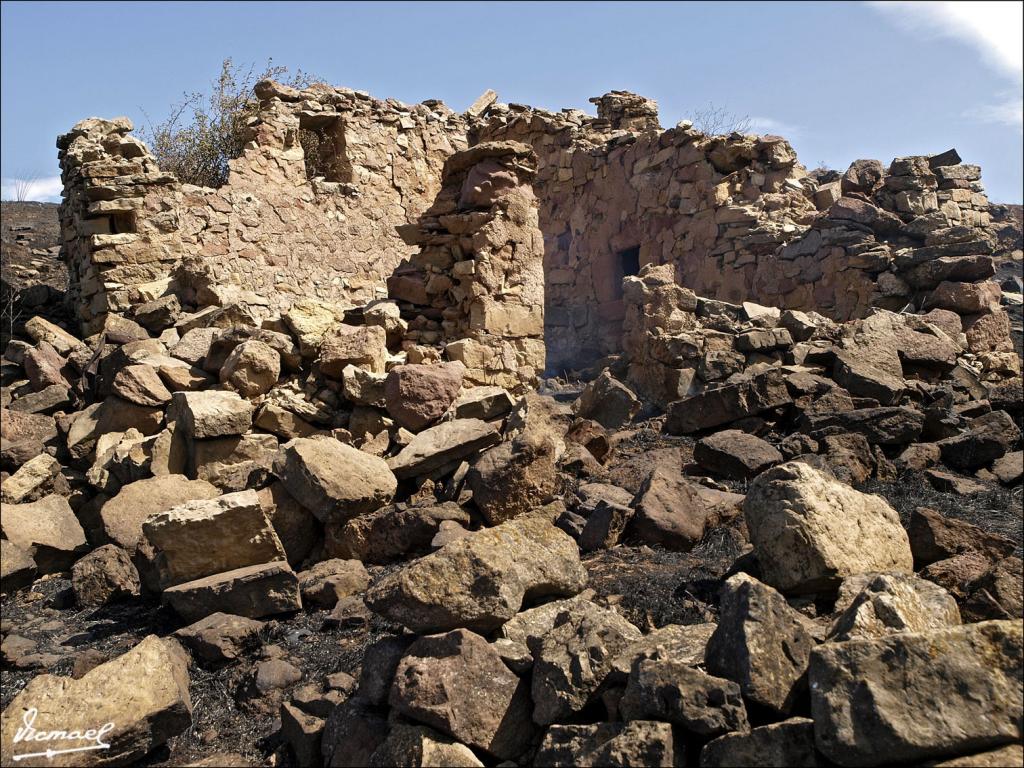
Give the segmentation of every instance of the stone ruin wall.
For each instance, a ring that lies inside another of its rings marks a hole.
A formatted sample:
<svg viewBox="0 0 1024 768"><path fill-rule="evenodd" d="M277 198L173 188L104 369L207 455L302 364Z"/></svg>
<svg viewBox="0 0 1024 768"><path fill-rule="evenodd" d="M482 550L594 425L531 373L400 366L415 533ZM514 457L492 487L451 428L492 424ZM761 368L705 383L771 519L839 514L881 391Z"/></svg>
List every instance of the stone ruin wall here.
<svg viewBox="0 0 1024 768"><path fill-rule="evenodd" d="M620 91L596 98L597 118L573 109L557 113L485 101L459 116L436 101L410 107L350 90L316 86L301 92L265 81L256 88L262 107L244 156L232 161L229 183L217 190L182 185L159 169L126 120L85 120L58 141L65 184L61 229L85 330L98 331L106 311L130 313L132 306L174 290L193 305L240 303L271 317L299 297L348 302L382 297L388 277L393 297L413 307L402 273L417 257L416 221L441 192L442 165L453 152L484 142L523 142L537 153L536 191L544 254L544 333L549 371L582 364L621 349L624 309L622 278L648 264L672 264L677 282L699 295L731 302L753 301L789 309L813 309L839 321L861 316L872 306L953 309L975 323L999 297L993 284L979 292L956 287L985 279L992 271L987 205L977 166L963 165L956 153L898 159L886 168L876 161L856 161L845 174L808 174L785 139L743 135L707 136L685 122L667 131L659 127L655 102ZM411 316L414 343L444 339L445 311L456 312L462 297L445 289L418 300L431 311ZM298 129L314 129L335 143L336 161L323 178L309 180ZM535 356L519 340L516 365ZM434 274L434 288L450 277Z"/></svg>
<svg viewBox="0 0 1024 768"><path fill-rule="evenodd" d="M270 316L300 298L361 302L385 294L383 278L415 250L399 237L396 227L413 223L439 192L442 164L453 152L466 146L465 119L435 101L409 107L394 100L379 101L361 92L318 85L302 91L264 81L256 87L262 105L243 155L231 162L228 183L217 190L180 184L172 174L162 173L146 147L129 133L133 127L128 119L83 121L57 140L65 187L61 218L65 251L83 327L89 333L100 330L106 312L127 313L134 306L174 290L192 304L245 303ZM299 141L300 128L315 131L330 149L324 177L308 178L304 154Z"/></svg>
<svg viewBox="0 0 1024 768"><path fill-rule="evenodd" d="M443 352L448 359L466 365L465 379L473 384L501 386L515 392L534 386L546 367L545 345L543 243L533 186L537 162L531 147L513 142L487 142L457 153L444 164L442 192L416 225L401 229L406 241L420 249L388 278L389 297L398 301L402 318L407 324L404 347L413 360Z"/></svg>
<svg viewBox="0 0 1024 768"><path fill-rule="evenodd" d="M554 113L517 106L492 108L485 123L475 125L472 140L514 139L532 145L540 158L537 185L545 243L548 365L553 369L585 363L601 355L620 351L624 312L622 278L648 264L673 264L676 281L699 295L736 303L752 301L783 308L815 310L840 321L863 316L871 306L896 309L928 302L927 292L944 280L980 280L992 274L988 205L977 166L962 165L956 153L897 159L886 169L876 161L857 161L846 173L814 178L799 163L791 146L778 136L707 136L685 122L665 132L658 127L656 104L631 94L613 92L596 99L598 118L573 110ZM931 272L920 264L936 259L972 256Z"/></svg>

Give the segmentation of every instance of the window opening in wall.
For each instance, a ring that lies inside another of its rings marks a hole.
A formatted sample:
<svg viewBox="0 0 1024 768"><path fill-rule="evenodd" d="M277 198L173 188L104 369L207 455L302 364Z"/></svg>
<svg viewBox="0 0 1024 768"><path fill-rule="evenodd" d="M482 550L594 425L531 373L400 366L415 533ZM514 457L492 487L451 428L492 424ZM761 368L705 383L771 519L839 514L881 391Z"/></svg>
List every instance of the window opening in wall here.
<svg viewBox="0 0 1024 768"><path fill-rule="evenodd" d="M337 115L320 115L319 114L300 115L299 140L304 153L306 174L308 179L322 178L329 182L349 183L352 179L352 168L347 156L343 118Z"/></svg>
<svg viewBox="0 0 1024 768"><path fill-rule="evenodd" d="M616 262L616 277L614 285L615 298L623 298L622 280L624 277L638 274L640 270L639 260L640 252L640 246L634 246L618 252Z"/></svg>

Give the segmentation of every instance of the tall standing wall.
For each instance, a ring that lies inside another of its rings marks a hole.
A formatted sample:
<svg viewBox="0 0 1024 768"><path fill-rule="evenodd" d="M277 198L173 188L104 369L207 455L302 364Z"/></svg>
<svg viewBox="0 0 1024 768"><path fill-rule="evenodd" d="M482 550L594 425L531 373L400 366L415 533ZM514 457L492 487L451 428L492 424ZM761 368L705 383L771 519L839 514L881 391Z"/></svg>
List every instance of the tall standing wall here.
<svg viewBox="0 0 1024 768"><path fill-rule="evenodd" d="M624 309L621 280L647 264L672 265L676 281L703 296L731 302L753 301L793 309L813 309L840 321L862 316L874 306L952 309L964 317L964 326L996 347L1006 339L1005 316L998 312L999 287L985 281L992 273L988 206L977 166L962 164L956 153L895 159L887 168L877 161L856 161L845 174L808 174L785 139L772 136L707 136L686 123L662 131L654 101L618 91L596 98L597 117L573 109L553 113L518 105L486 104L459 116L437 101L410 106L347 89L319 85L300 91L265 80L256 87L260 108L243 155L231 162L228 182L218 190L190 186L161 171L126 119L84 121L58 140L65 187L61 218L65 251L81 321L88 332L101 330L106 312L130 314L139 303L173 291L188 305L241 303L255 307L255 315L273 316L301 297L354 303L385 295L387 278L418 249L398 234L416 223L441 191L443 163L454 154L478 143L516 141L531 147L538 161L533 185L543 237L544 317L548 369L574 367L620 349ZM322 151L314 163L303 151L303 131L317 135Z"/></svg>

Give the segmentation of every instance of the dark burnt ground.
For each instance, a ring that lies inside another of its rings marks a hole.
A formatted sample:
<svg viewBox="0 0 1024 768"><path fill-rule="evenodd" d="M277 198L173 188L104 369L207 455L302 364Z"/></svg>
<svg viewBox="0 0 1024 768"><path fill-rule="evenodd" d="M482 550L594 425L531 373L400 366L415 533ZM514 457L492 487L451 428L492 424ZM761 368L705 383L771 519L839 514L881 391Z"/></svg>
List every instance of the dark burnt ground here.
<svg viewBox="0 0 1024 768"><path fill-rule="evenodd" d="M883 483L873 479L858 487L860 491L882 495L899 513L902 521L906 526L915 507L930 507L949 517L960 519L978 526L986 531L1006 536L1017 543L1016 555L1020 556L1024 534L1024 518L1022 514L1024 494L1024 486L1018 485L1011 489L986 481L987 491L967 496L962 496L935 490L921 473L912 472L904 474L896 483Z"/></svg>
<svg viewBox="0 0 1024 768"><path fill-rule="evenodd" d="M266 622L261 634L264 649L272 645L284 651L280 656L303 671L303 679L282 692L283 697L247 701L242 694L261 655L261 649L231 665L217 669L205 668L193 662L190 668L190 693L193 706L193 726L137 765L156 766L177 766L218 753L237 753L259 765L280 747L278 708L280 700L288 701L290 690L305 684L321 685L328 675L342 671L357 677L367 645L399 628L375 618L368 630L325 629L323 625L329 611L305 611ZM88 651L99 652L105 660L126 652L148 635L168 636L185 623L152 600L118 604L99 609L56 608L67 603L68 579L61 576L38 580L31 590L1 599L4 630L37 642L37 652L60 657L44 669L19 670L5 664L0 673L0 708L5 708L37 673L70 676L77 656ZM291 756L282 752L277 764L287 766ZM369 568L377 579L387 571L383 568Z"/></svg>
<svg viewBox="0 0 1024 768"><path fill-rule="evenodd" d="M256 764L264 764L272 754L280 767L294 765L290 753L280 745L278 710L280 700L290 700L292 689L309 683L321 685L327 676L338 671L357 676L368 644L399 629L376 619L367 630L324 629L325 611L309 611L267 622L263 632L264 647L280 649L282 657L302 670L304 679L282 692L282 698L267 697L250 703L241 694L260 659L260 650L232 665L214 670L193 664L190 670L194 720L191 728L148 757L144 766L177 766L219 753L236 753ZM671 552L626 540L622 545L584 557L596 602L616 606L626 618L645 631L672 623L687 624L714 620L720 583L748 546L735 528L719 528L711 531L690 553ZM0 600L4 632L24 636L38 643L36 651L60 657L43 669L21 670L5 667L0 672L0 706L5 707L33 676L42 672L70 676L77 655L94 650L108 659L125 652L149 634L169 635L184 623L151 600L83 610L70 605L66 595L70 583L66 577L51 577L38 581L31 589ZM1007 489L989 484L990 491L967 498L934 490L923 476L912 472L893 484L870 481L859 489L884 496L906 522L914 507L924 505L1014 539L1019 545L1022 539L1021 488ZM665 436L654 419L621 436L607 467L611 482L635 492L656 463L670 461L684 467L691 461L694 438ZM397 567L369 568L375 580ZM732 481L720 484L742 494L745 483Z"/></svg>

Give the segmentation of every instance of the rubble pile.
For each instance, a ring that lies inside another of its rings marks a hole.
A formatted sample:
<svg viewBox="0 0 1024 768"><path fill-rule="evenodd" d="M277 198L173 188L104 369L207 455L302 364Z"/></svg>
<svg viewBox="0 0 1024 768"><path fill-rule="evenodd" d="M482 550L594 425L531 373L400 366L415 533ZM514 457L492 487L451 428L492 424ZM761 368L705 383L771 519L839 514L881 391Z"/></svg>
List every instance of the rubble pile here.
<svg viewBox="0 0 1024 768"><path fill-rule="evenodd" d="M63 210L83 332L32 316L0 361L0 590L3 594L1 751L4 765L498 766L996 765L1021 763L1024 698L1019 498L1024 473L1022 372L991 270L977 172L951 155L857 164L838 178L805 175L784 140L659 130L654 102L620 91L597 99L597 118L497 104L492 91L460 117L433 103L410 108L341 89L292 90L262 82L254 139L222 190L192 190L161 174L123 121L86 120L60 141L68 191ZM627 185L650 216L675 216L641 247L634 270L594 268L580 249L593 237L633 249L604 190ZM622 331L578 382L544 377L547 345L592 339L596 328ZM344 224L357 269L330 268L307 286L294 261L342 236L315 229L310 206ZM308 178L296 134L313 129L348 152ZM562 182L592 209L573 208L573 234L552 236ZM375 200L375 224L348 213L381 177L410 173ZM556 319L568 295L604 320ZM440 147L451 128L473 125L474 144ZM271 264L298 289L265 290ZM668 579L663 605L653 606L647 586ZM413 202L394 196L434 173ZM355 142L360 130L381 124L386 137ZM293 181L292 213L274 188ZM364 246L390 227L372 259Z"/></svg>

